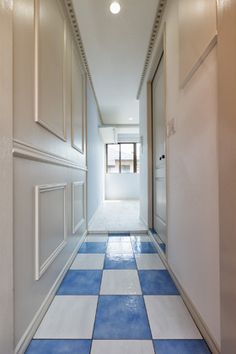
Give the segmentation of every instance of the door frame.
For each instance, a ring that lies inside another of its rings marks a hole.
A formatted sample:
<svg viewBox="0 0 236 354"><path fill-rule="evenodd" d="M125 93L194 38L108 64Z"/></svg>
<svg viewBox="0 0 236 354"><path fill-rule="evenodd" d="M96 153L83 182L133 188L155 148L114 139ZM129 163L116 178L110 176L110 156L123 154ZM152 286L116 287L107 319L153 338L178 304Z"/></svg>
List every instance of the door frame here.
<svg viewBox="0 0 236 354"><path fill-rule="evenodd" d="M160 30L160 36L155 49L154 56L152 61L147 84L147 113L148 119L147 123L148 143L148 228L152 229L154 225L154 215L153 174L154 167L153 164L153 156L154 152L153 145L153 102L152 85L161 60L163 57L164 83L164 98L165 96L164 106L166 126L167 128L167 113L166 96L167 92L166 75L166 23L164 22L162 27ZM169 176L168 172L169 168L168 149L168 138L166 133L166 237L167 241L166 246L166 258L168 255L168 205L169 198L168 196L169 186Z"/></svg>

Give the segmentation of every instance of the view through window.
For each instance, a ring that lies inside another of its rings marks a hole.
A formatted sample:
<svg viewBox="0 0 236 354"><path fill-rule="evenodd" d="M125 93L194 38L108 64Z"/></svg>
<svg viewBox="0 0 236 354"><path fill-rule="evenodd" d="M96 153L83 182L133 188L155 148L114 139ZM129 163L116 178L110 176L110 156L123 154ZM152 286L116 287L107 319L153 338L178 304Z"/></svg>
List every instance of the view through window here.
<svg viewBox="0 0 236 354"><path fill-rule="evenodd" d="M140 169L140 143L119 143L117 144L106 144L106 173L139 173Z"/></svg>

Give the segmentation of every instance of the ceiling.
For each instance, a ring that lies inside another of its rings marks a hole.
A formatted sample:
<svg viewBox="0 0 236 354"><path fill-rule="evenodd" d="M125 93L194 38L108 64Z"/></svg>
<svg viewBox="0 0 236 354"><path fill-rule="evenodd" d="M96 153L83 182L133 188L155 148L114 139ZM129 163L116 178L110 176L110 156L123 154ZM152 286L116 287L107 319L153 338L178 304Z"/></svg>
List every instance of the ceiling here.
<svg viewBox="0 0 236 354"><path fill-rule="evenodd" d="M73 0L73 4L86 54L91 74L94 87L104 124L139 124L139 106L136 97L143 67L159 0L120 0L121 8L121 12L117 15L113 15L109 10L111 0Z"/></svg>

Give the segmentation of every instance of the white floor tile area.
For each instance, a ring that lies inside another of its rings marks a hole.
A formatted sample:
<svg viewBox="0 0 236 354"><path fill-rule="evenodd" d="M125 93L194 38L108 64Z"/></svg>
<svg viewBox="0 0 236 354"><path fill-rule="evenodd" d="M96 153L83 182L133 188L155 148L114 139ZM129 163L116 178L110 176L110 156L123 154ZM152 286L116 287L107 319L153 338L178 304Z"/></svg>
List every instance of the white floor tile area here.
<svg viewBox="0 0 236 354"><path fill-rule="evenodd" d="M90 339L92 336L93 327L95 318L98 296L56 296L53 301L34 337L36 339L42 338L47 339Z"/></svg>
<svg viewBox="0 0 236 354"><path fill-rule="evenodd" d="M139 280L138 274L136 270L104 270L103 273L101 288L101 292L100 290L101 295L141 295L142 293L140 285Z"/></svg>
<svg viewBox="0 0 236 354"><path fill-rule="evenodd" d="M144 296L146 306L151 329L153 339L203 339L191 316L182 300L181 296Z"/></svg>
<svg viewBox="0 0 236 354"><path fill-rule="evenodd" d="M139 217L139 201L105 201L95 214L89 226L89 231L146 231L146 227Z"/></svg>
<svg viewBox="0 0 236 354"><path fill-rule="evenodd" d="M102 270L103 268L104 263L105 255L101 254L78 254L72 264L70 269L75 270Z"/></svg>
<svg viewBox="0 0 236 354"><path fill-rule="evenodd" d="M110 254L132 254L133 252L132 246L130 242L109 242L107 248L107 253Z"/></svg>
<svg viewBox="0 0 236 354"><path fill-rule="evenodd" d="M152 270L165 269L165 267L160 258L158 254L136 254L135 257L137 265L137 268L140 270Z"/></svg>
<svg viewBox="0 0 236 354"><path fill-rule="evenodd" d="M94 340L92 346L91 354L146 354L155 354L153 348L152 341L146 340L138 341L140 340L131 340L127 341L123 340L111 340L107 341L101 340Z"/></svg>

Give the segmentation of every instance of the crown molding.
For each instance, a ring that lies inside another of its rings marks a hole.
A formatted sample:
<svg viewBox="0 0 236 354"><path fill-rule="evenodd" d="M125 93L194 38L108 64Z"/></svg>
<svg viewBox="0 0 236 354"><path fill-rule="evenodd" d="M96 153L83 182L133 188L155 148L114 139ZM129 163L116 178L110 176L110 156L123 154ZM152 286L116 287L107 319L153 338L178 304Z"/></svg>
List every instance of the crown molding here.
<svg viewBox="0 0 236 354"><path fill-rule="evenodd" d="M91 88L93 92L97 107L99 115L100 123L103 124L103 121L101 112L96 93L94 87L92 78L88 63L86 54L79 27L77 19L75 13L73 5L72 0L64 0L65 6L66 7L70 23L71 23L72 29L76 43L78 47L79 53L80 53L83 66L89 80Z"/></svg>
<svg viewBox="0 0 236 354"><path fill-rule="evenodd" d="M167 0L160 0L157 10L150 38L145 60L143 70L141 76L140 83L138 89L137 95L137 99L139 99L142 88L147 71L149 66L155 43L160 27L162 18L163 16L165 7L167 3Z"/></svg>

